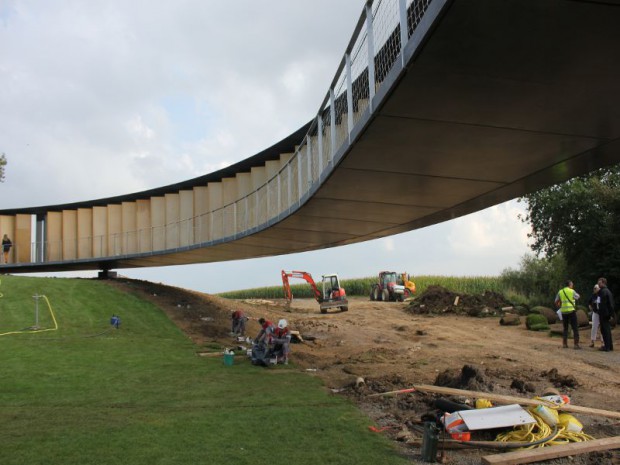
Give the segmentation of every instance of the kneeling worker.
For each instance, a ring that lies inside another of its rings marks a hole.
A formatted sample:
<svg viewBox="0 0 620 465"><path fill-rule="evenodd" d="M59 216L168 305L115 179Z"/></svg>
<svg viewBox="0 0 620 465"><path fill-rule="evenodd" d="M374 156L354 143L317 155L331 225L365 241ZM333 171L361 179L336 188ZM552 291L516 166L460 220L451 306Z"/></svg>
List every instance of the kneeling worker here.
<svg viewBox="0 0 620 465"><path fill-rule="evenodd" d="M286 319L280 319L278 325L274 332L273 341L273 354L276 358L278 363L288 364L288 359L290 352L290 346L291 336Z"/></svg>

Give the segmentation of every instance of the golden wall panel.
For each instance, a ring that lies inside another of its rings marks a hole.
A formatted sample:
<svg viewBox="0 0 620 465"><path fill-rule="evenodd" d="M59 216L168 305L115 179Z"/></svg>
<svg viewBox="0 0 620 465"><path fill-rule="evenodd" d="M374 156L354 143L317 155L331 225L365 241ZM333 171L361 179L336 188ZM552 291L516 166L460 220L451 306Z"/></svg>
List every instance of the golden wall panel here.
<svg viewBox="0 0 620 465"><path fill-rule="evenodd" d="M143 253L152 251L151 220L151 203L149 199L140 199L136 201L137 208L136 217L136 224L138 232L138 251Z"/></svg>
<svg viewBox="0 0 620 465"><path fill-rule="evenodd" d="M62 260L73 260L77 259L77 210L62 210Z"/></svg>
<svg viewBox="0 0 620 465"><path fill-rule="evenodd" d="M122 241L124 254L132 254L138 252L138 243L137 220L137 206L136 202L123 202L121 206L122 214L122 233L123 237Z"/></svg>
<svg viewBox="0 0 620 465"><path fill-rule="evenodd" d="M92 258L93 254L93 210L88 208L79 208L77 211L77 236L78 244L77 248L78 258Z"/></svg>
<svg viewBox="0 0 620 465"><path fill-rule="evenodd" d="M93 236L92 243L93 257L103 257L108 256L108 218L107 207L95 206L93 209L93 223L92 232Z"/></svg>
<svg viewBox="0 0 620 465"><path fill-rule="evenodd" d="M180 224L179 225L179 246L188 246L194 243L193 231L194 219L194 192L190 190L179 191Z"/></svg>
<svg viewBox="0 0 620 465"><path fill-rule="evenodd" d="M107 223L108 229L107 233L108 243L108 256L114 256L123 254L122 220L122 209L121 205L115 204L111 204L107 206Z"/></svg>
<svg viewBox="0 0 620 465"><path fill-rule="evenodd" d="M152 237L153 251L165 250L166 245L165 230L166 212L165 201L164 197L151 197L151 213Z"/></svg>

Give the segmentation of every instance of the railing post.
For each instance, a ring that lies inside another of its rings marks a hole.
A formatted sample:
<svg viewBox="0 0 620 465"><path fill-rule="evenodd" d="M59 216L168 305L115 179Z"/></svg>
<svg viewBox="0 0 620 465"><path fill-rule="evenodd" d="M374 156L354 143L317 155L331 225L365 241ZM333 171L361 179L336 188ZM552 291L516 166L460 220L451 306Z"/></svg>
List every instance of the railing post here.
<svg viewBox="0 0 620 465"><path fill-rule="evenodd" d="M405 62L404 50L405 46L408 41L408 28L407 11L406 0L399 0L400 26L400 34L401 48L400 46L401 63L404 68Z"/></svg>
<svg viewBox="0 0 620 465"><path fill-rule="evenodd" d="M323 164L323 125L322 116L320 113L317 122L318 120L318 165L319 179L322 172Z"/></svg>
<svg viewBox="0 0 620 465"><path fill-rule="evenodd" d="M350 53L346 53L345 57L346 67L346 73L347 95L347 120L349 137L352 131L354 123L353 114L353 106L352 83L352 71L351 58Z"/></svg>
<svg viewBox="0 0 620 465"><path fill-rule="evenodd" d="M307 187L306 192L310 191L310 186L312 183L312 142L310 138L309 140L307 154L306 166L308 174ZM320 153L320 148L319 137L317 134L317 153Z"/></svg>
<svg viewBox="0 0 620 465"><path fill-rule="evenodd" d="M290 159L287 165L287 173L288 185L287 194L288 198L287 207L289 209L292 204L292 174L291 161ZM298 151L297 153L293 156L297 156Z"/></svg>
<svg viewBox="0 0 620 465"><path fill-rule="evenodd" d="M282 202L281 195L281 175L282 171L279 171L276 176L277 182L277 192L276 203L275 216L279 215L281 207Z"/></svg>
<svg viewBox="0 0 620 465"><path fill-rule="evenodd" d="M335 155L337 146L336 123L335 97L334 89L330 87L330 138L331 146L330 155L328 158L328 164L332 164L331 163Z"/></svg>
<svg viewBox="0 0 620 465"><path fill-rule="evenodd" d="M369 107L370 112L374 111L372 105L375 92L375 73L374 50L374 41L373 24L371 0L368 0L365 6L367 37L368 59L368 63Z"/></svg>

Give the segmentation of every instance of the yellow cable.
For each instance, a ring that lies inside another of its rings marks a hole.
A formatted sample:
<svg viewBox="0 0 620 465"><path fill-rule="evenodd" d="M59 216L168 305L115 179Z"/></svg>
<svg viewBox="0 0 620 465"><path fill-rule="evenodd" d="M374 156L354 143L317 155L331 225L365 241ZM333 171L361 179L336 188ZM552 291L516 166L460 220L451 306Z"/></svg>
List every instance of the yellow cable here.
<svg viewBox="0 0 620 465"><path fill-rule="evenodd" d="M25 330L8 332L0 334L2 336L14 334L18 334L37 333L49 331L56 331L58 328L58 324L53 311L51 304L46 296L43 295L39 297L43 297L47 303L49 311L50 311L51 317L54 323L54 328L50 328L34 330Z"/></svg>
<svg viewBox="0 0 620 465"><path fill-rule="evenodd" d="M517 426L512 431L498 434L495 441L502 442L534 442L550 436L553 433L551 427L537 413L530 410L530 414L535 418L536 422L531 424ZM582 432L579 433L568 431L562 426L558 426L557 431L554 437L548 441L534 446L527 446L522 449L527 449L537 447L544 447L548 445L552 445L565 444L569 442L580 442L595 439L591 436ZM561 405L551 408L561 408Z"/></svg>

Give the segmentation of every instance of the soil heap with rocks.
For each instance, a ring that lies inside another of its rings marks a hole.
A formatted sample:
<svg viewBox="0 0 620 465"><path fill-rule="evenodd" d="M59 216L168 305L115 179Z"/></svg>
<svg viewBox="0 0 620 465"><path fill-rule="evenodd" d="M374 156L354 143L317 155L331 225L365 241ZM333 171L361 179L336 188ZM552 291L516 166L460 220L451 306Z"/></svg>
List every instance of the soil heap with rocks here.
<svg viewBox="0 0 620 465"><path fill-rule="evenodd" d="M504 298L501 294L491 291L486 291L480 295L462 294L450 291L442 286L436 285L431 285L419 296L412 301L407 310L414 314L441 314L448 313L473 316L477 317L492 316L498 315L503 307L511 306L511 303Z"/></svg>

